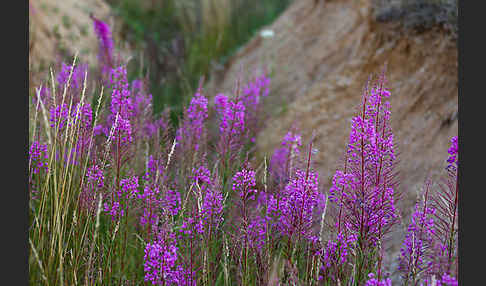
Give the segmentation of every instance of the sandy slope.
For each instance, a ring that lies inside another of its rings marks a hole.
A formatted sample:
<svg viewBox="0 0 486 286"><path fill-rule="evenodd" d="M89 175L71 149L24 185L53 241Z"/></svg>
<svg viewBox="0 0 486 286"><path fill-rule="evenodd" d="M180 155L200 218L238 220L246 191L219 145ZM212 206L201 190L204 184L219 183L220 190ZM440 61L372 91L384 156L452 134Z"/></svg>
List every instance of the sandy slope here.
<svg viewBox="0 0 486 286"><path fill-rule="evenodd" d="M38 84L38 80L35 76L41 76L41 72L45 71L60 59L62 55L72 56L77 52L80 59L92 65L96 62L96 58L98 43L94 33L92 21L89 16L91 13L98 18L108 22L113 27L113 22L110 16L110 8L104 0L85 0L81 1L73 0L31 0L29 8L29 75L35 77L31 79L31 84Z"/></svg>

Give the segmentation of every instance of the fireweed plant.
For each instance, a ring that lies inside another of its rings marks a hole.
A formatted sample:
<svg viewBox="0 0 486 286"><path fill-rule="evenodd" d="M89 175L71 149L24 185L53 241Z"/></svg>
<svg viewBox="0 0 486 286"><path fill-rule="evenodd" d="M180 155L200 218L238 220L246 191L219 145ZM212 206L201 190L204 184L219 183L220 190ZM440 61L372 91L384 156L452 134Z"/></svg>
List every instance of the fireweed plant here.
<svg viewBox="0 0 486 286"><path fill-rule="evenodd" d="M313 159L313 140L305 143L297 129L289 130L270 158L258 164L253 147L262 121L263 101L269 93L270 78L265 73L257 73L247 83L237 80L233 94L205 95L202 82L185 110L178 126L173 129L165 112L158 119L153 115L152 100L146 79L127 80L127 67L113 60L114 47L109 26L93 17L95 32L100 41L99 70L90 70L75 57L73 63L62 63L57 72L51 69L49 80L38 88L30 103L29 152L29 281L34 285L391 285L389 255L385 252L389 234L398 224L400 216L395 204L399 198L395 177L396 145L391 128L390 94L383 72L376 83L369 83L363 93L361 105L351 124L351 130L342 167L333 175L331 190L324 190ZM400 285L457 285L457 262L458 140L455 136L451 142L445 178L436 184L428 180L404 236L399 258ZM99 95L86 92L101 84Z"/></svg>
<svg viewBox="0 0 486 286"><path fill-rule="evenodd" d="M407 285L417 285L423 281L427 285L434 280L440 285L457 285L457 259L458 205L458 183L457 179L458 163L458 139L456 135L451 140L451 145L448 151L448 155L446 172L436 189L432 191L432 183L429 179L425 184L421 199L417 202L399 257L399 268Z"/></svg>
<svg viewBox="0 0 486 286"><path fill-rule="evenodd" d="M367 278L367 273L376 273L376 278L371 278L379 281L384 277L383 269L384 247L385 237L393 225L397 223L399 216L395 206L396 192L395 171L396 154L393 134L390 125L390 103L386 100L390 97L390 93L385 86L386 80L383 72L375 85L368 83L364 91L358 113L352 120L351 131L346 150L343 168L335 173L329 193L330 201L336 210L333 214L335 235L335 239L327 242L322 261L322 279L330 281L362 284ZM350 270L348 261L352 261L353 266Z"/></svg>

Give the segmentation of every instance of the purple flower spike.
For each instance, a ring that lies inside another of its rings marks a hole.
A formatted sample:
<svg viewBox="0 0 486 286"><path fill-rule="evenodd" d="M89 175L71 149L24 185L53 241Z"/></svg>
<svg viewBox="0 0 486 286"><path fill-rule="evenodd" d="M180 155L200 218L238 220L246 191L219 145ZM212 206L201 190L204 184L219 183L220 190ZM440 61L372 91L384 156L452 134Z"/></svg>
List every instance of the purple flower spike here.
<svg viewBox="0 0 486 286"><path fill-rule="evenodd" d="M435 229L433 217L435 214L435 209L431 207L428 196L428 191L430 186L427 182L424 195L424 200L417 203L415 207L415 212L413 213L411 222L408 227L406 236L401 249L400 248L399 265L399 269L403 274L404 279L407 281L418 281L420 274L425 272L430 266L430 262L426 261L430 249L433 245L434 241Z"/></svg>
<svg viewBox="0 0 486 286"><path fill-rule="evenodd" d="M374 273L369 273L368 275L369 281L368 279L365 285L366 286L392 286L392 283L390 278L382 279L384 280L377 280L379 279L375 278Z"/></svg>
<svg viewBox="0 0 486 286"><path fill-rule="evenodd" d="M87 71L88 67L89 66L81 64L76 66L72 72L71 80L70 82L70 86L75 88L77 90L81 88L83 84L85 76L85 72ZM72 67L71 65L68 65L63 62L61 67L61 71L58 74L56 79L58 84L59 88L63 89L69 78L69 74L71 73Z"/></svg>
<svg viewBox="0 0 486 286"><path fill-rule="evenodd" d="M155 241L155 242L147 244L145 248L144 264L145 278L145 282L150 282L154 285L172 285L172 280L173 280L175 264L177 259L177 247L173 244L168 244L161 241Z"/></svg>
<svg viewBox="0 0 486 286"><path fill-rule="evenodd" d="M187 109L185 110L184 117L181 128L177 130L176 138L179 143L180 141L181 151L183 153L191 153L199 151L201 147L201 142L204 135L206 131L205 130L204 122L208 117L208 102L207 98L203 95L201 89L199 89L192 99Z"/></svg>
<svg viewBox="0 0 486 286"><path fill-rule="evenodd" d="M105 202L103 210L111 216L113 221L114 221L125 215L125 211L133 200L138 197L139 192L138 191L139 183L138 177L134 176L120 181L120 188L114 192L113 200L109 202Z"/></svg>
<svg viewBox="0 0 486 286"><path fill-rule="evenodd" d="M327 274L331 273L335 268L343 267L348 260L348 255L350 251L354 246L357 240L357 236L351 234L347 239L343 232L338 233L335 241L329 240L321 258L322 264L321 271Z"/></svg>
<svg viewBox="0 0 486 286"><path fill-rule="evenodd" d="M289 176L290 168L291 161L295 161L294 158L298 158L300 153L300 149L299 149L302 145L301 138L300 134L293 133L289 131L282 140L281 147L275 150L270 162L270 172L275 178L279 182L287 182Z"/></svg>
<svg viewBox="0 0 486 286"><path fill-rule="evenodd" d="M113 65L113 46L114 48L112 37L112 33L110 27L104 22L92 16L91 16L94 26L94 30L97 37L99 41L99 48L98 59L100 63L102 74L106 76Z"/></svg>
<svg viewBox="0 0 486 286"><path fill-rule="evenodd" d="M384 86L386 80L383 73L376 85L372 87L367 87L363 95L359 114L352 118L351 130L346 155L344 170L337 170L333 178L333 184L330 190L330 200L336 204L339 210L337 220L338 231L342 226L346 226L348 232L357 235L361 240L361 250L374 248L377 244L398 220L398 214L394 203L396 185L394 168L396 160L396 156L394 148L394 137L390 125L390 105L386 100L391 95Z"/></svg>
<svg viewBox="0 0 486 286"><path fill-rule="evenodd" d="M440 283L437 283L438 286L458 286L458 282L456 278L448 274L444 274L441 279Z"/></svg>
<svg viewBox="0 0 486 286"><path fill-rule="evenodd" d="M233 185L232 189L234 192L238 192L239 196L242 200L250 199L253 200L255 199L255 195L257 192L257 190L253 188L256 186L255 172L251 170L243 169L235 174L233 178Z"/></svg>
<svg viewBox="0 0 486 286"><path fill-rule="evenodd" d="M111 105L110 109L112 114L114 115L119 113L123 118L129 119L133 117L134 113L134 108L131 96L130 95L129 86L127 80L127 71L125 66L121 66L114 69L111 72L110 82L113 90L111 100Z"/></svg>
<svg viewBox="0 0 486 286"><path fill-rule="evenodd" d="M321 198L318 188L318 178L317 173L311 171L307 172L301 170L297 170L295 176L287 185L280 195L280 201L278 206L276 205L270 207L271 210L279 209L279 213L277 213L278 219L277 227L282 234L291 238L295 236L306 238L310 241L315 241L315 236L312 232L313 215L320 202ZM270 204L276 204L276 200L272 200Z"/></svg>
<svg viewBox="0 0 486 286"><path fill-rule="evenodd" d="M215 230L222 221L222 214L223 206L222 208L223 197L221 192L215 183L210 178L211 175L209 170L203 165L197 168L193 168L193 174L192 178L195 184L197 184L197 192L200 193L202 203L197 214L193 216L197 221L193 221L195 228L199 234L207 233L209 229Z"/></svg>
<svg viewBox="0 0 486 286"><path fill-rule="evenodd" d="M43 144L41 144L37 141L34 141L30 147L29 152L29 161L32 174L36 174L43 170L47 172L48 170L48 161L47 163L48 156L47 149L47 145Z"/></svg>
<svg viewBox="0 0 486 286"><path fill-rule="evenodd" d="M457 168L458 164L458 138L457 136L453 136L451 140L451 145L449 149L448 150L449 155L450 155L447 160L448 164L449 162L448 168Z"/></svg>
<svg viewBox="0 0 486 286"><path fill-rule="evenodd" d="M94 215L96 211L98 194L99 194L99 190L105 186L104 184L105 178L102 169L97 165L92 165L87 169L86 176L86 184L82 191L80 195L80 205L90 213Z"/></svg>
<svg viewBox="0 0 486 286"><path fill-rule="evenodd" d="M245 124L245 106L239 97L233 100L229 100L228 97L223 94L218 94L215 98L215 107L220 119L219 129L220 133L220 139L218 145L218 152L221 157L231 160L235 156L237 151L242 147L245 142L244 140L246 135ZM229 154L229 158L225 157Z"/></svg>
<svg viewBox="0 0 486 286"><path fill-rule="evenodd" d="M178 257L179 248L177 246L176 236L172 233L167 233L163 231L157 234L157 238L153 241L146 244L144 259L144 270L145 274L144 278L145 282L149 282L153 285L176 285L187 286L185 285L195 286L196 282L194 278L196 276L194 272L187 271Z"/></svg>

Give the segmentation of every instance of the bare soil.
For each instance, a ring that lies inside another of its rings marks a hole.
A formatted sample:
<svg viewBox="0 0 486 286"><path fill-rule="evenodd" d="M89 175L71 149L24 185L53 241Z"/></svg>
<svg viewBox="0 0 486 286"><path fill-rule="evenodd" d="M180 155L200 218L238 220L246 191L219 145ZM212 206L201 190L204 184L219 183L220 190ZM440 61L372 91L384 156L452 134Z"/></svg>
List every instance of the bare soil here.
<svg viewBox="0 0 486 286"><path fill-rule="evenodd" d="M92 20L90 18L90 14L108 23L113 27L114 20L111 14L111 10L107 3L103 0L85 0L81 1L73 0L31 0L29 3L29 69L30 83L31 87L40 84L40 80L45 79L46 71L67 57L71 57L78 53L78 64L80 60L92 66L96 64L96 57L98 50L98 41L94 32ZM118 37L114 36L115 41Z"/></svg>

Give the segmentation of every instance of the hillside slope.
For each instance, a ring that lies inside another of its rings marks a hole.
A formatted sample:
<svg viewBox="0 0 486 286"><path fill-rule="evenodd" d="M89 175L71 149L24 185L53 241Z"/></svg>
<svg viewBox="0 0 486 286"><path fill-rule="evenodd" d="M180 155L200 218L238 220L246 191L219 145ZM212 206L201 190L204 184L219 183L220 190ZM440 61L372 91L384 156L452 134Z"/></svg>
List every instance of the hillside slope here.
<svg viewBox="0 0 486 286"><path fill-rule="evenodd" d="M415 202L417 189L421 187L428 173L437 175L445 165L450 138L458 133L458 101L457 46L446 34L438 30L430 30L419 34L402 31L392 24L375 22L371 16L371 8L366 1L321 1L315 9L312 1L297 1L277 20L269 27L276 35L271 38L255 37L235 55L224 74L214 76L208 86L208 94L213 95L221 91L231 92L240 68L251 71L263 67L270 67L272 71L271 94L266 102L270 115L256 141L260 155L269 154L276 148L287 131L295 125L303 133L303 142L308 142L313 131L317 134L314 145L318 150L315 158L325 189L329 189L332 176L344 154L344 148L350 132L350 119L354 115L366 82L370 75L377 75L386 62L388 85L391 91L392 124L399 150L400 189L407 194L400 208L405 217L404 223L408 223L409 210Z"/></svg>
<svg viewBox="0 0 486 286"><path fill-rule="evenodd" d="M38 85L43 80L49 69L65 59L73 56L78 52L78 64L80 61L87 63L92 67L97 63L98 41L93 29L93 22L90 18L91 14L97 18L107 22L113 27L113 19L110 6L103 0L87 0L83 1L69 0L55 1L57 0L42 0L40 1L29 1L29 80L31 87ZM116 34L113 39L119 39Z"/></svg>

